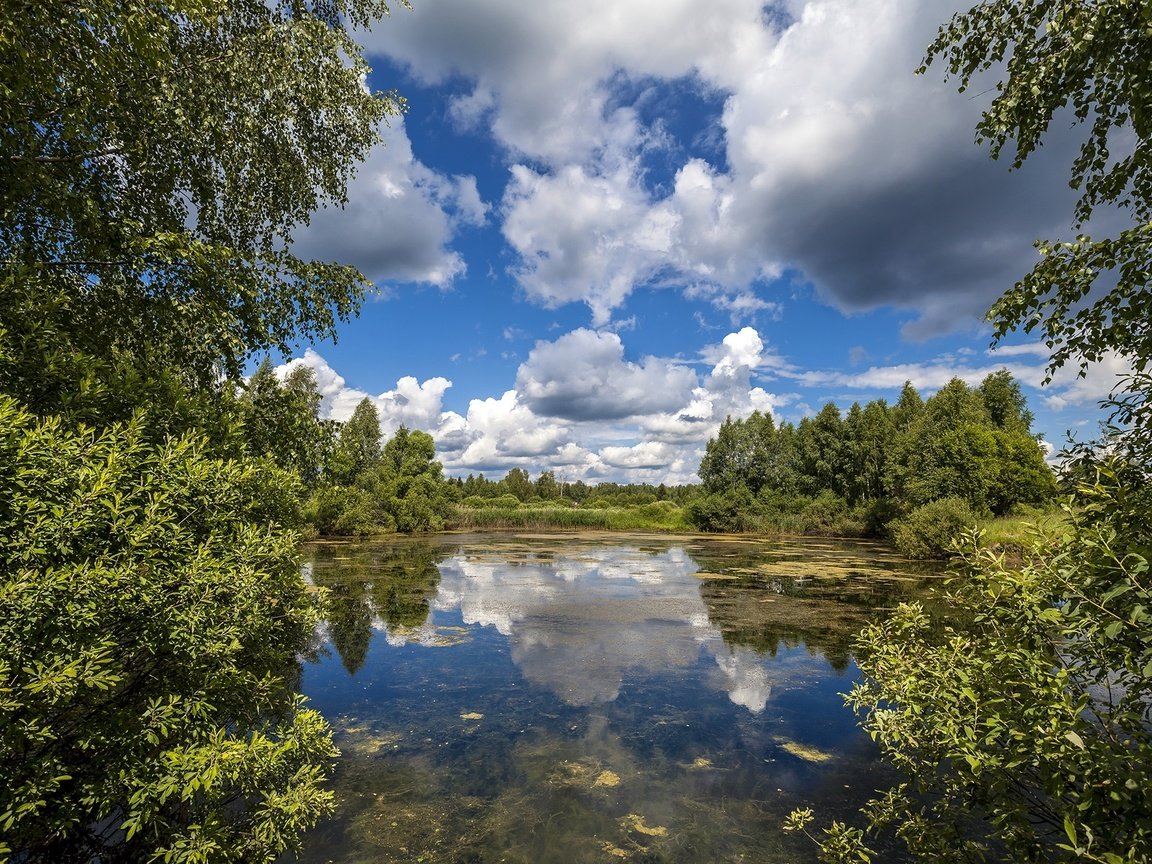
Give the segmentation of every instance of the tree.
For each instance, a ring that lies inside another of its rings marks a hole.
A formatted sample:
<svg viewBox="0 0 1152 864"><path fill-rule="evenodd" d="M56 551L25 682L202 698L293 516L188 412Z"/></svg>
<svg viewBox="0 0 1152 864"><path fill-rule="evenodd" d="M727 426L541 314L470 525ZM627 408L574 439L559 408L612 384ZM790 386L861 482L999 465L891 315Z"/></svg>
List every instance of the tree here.
<svg viewBox="0 0 1152 864"><path fill-rule="evenodd" d="M365 397L357 405L351 417L341 427L327 472L329 482L343 486L353 485L361 476L375 467L381 458L381 435L379 415L375 405L369 397Z"/></svg>
<svg viewBox="0 0 1152 864"><path fill-rule="evenodd" d="M514 495L520 502L525 502L532 496L534 489L530 476L527 472L519 468L513 468L507 472L504 479L498 484L502 493Z"/></svg>
<svg viewBox="0 0 1152 864"><path fill-rule="evenodd" d="M295 538L283 528L296 504L295 478L264 461L239 462L214 458L203 436L188 435L156 446L141 419L99 430L69 430L58 417L38 421L8 396L0 401L0 646L0 791L1 859L52 864L98 860L269 861L296 842L298 832L331 810L332 794L321 789L325 763L336 755L327 726L315 712L303 709L286 684L297 653L305 650L317 621L316 606L301 588Z"/></svg>
<svg viewBox="0 0 1152 864"><path fill-rule="evenodd" d="M888 757L907 772L908 780L871 802L865 813L870 831L892 829L919 858L932 861L1137 862L1152 859L1152 794L1142 768L1152 756L1148 709L1152 701L1152 596L1148 583L1152 529L1152 426L1148 409L1152 352L1148 283L1152 206L1151 34L1147 4L1120 0L990 0L952 18L929 49L926 65L942 57L963 87L1002 61L1008 67L977 130L996 154L1015 141L1017 167L1039 146L1056 113L1067 106L1087 134L1072 168L1072 185L1082 192L1074 213L1078 228L1102 205L1131 218L1131 226L1109 238L1037 243L1042 260L991 309L998 338L1015 329L1040 330L1051 349L1050 372L1072 361L1083 366L1115 350L1129 359L1137 371L1111 400L1113 423L1102 444L1071 449L1075 488L1066 502L1067 526L1057 538L1040 535L1018 567L980 546L979 534L964 540L964 563L948 596L962 623L942 628L916 606L901 606L892 619L862 634L860 664L865 676L850 698ZM829 860L872 860L862 830L833 822L820 841ZM797 810L787 827L805 830L812 813Z"/></svg>
<svg viewBox="0 0 1152 864"><path fill-rule="evenodd" d="M368 25L388 11L382 0L339 0L318 4L249 0L159 3L149 0L100 0L80 6L60 0L32 4L8 3L0 19L0 43L21 49L0 67L0 214L0 387L38 412L62 411L92 419L129 415L135 406L190 385L211 390L222 372L235 381L250 353L333 335L335 322L353 313L367 285L354 267L298 259L286 241L319 205L342 201L351 169L377 141L380 122L403 107L393 94L371 94L360 83L368 69L348 27Z"/></svg>
<svg viewBox="0 0 1152 864"><path fill-rule="evenodd" d="M550 501L560 497L560 488L555 478L554 472L550 471L543 471L535 482L534 487L535 495L546 501Z"/></svg>
<svg viewBox="0 0 1152 864"><path fill-rule="evenodd" d="M1033 421L1033 414L1028 408L1021 387L1008 370L1002 369L986 376L978 389L991 422L997 429L1029 432Z"/></svg>
<svg viewBox="0 0 1152 864"><path fill-rule="evenodd" d="M361 478L361 485L370 492L377 508L399 531L408 533L440 530L444 525L455 497L455 488L444 480L441 464L435 460L435 444L430 434L401 426L385 445L377 468Z"/></svg>
<svg viewBox="0 0 1152 864"><path fill-rule="evenodd" d="M243 435L248 451L254 455L268 455L279 466L297 474L306 485L311 486L318 480L321 468L331 444L329 425L318 417L321 399L313 372L308 366L296 365L282 382L277 378L270 360L266 358L247 382L237 401L237 405L244 427Z"/></svg>
<svg viewBox="0 0 1152 864"><path fill-rule="evenodd" d="M301 580L290 523L300 491L292 476L274 467L284 453L268 442L247 453L233 392L249 357L302 339L333 336L335 324L355 311L368 282L351 267L303 260L293 253L291 235L318 205L342 202L352 168L378 140L380 122L403 107L396 97L364 89L365 62L350 32L388 11L380 0L172 0L0 2L0 291L0 772L0 855L23 862L164 861L272 861L330 808L320 784L333 751L327 724L292 698L289 683L315 619L316 602ZM293 382L287 392L311 404L305 382Z"/></svg>
<svg viewBox="0 0 1152 864"><path fill-rule="evenodd" d="M953 379L915 411L915 419L895 437L888 469L888 485L894 497L909 508L952 497L963 498L975 512L988 511L1001 516L1020 503L1043 503L1050 500L1055 491L1055 477L1044 461L1044 455L1025 422L1031 417L1019 388L1012 376L996 374L975 391L959 379ZM996 406L996 418L987 406L990 397Z"/></svg>
<svg viewBox="0 0 1152 864"><path fill-rule="evenodd" d="M797 447L802 488L805 493L815 495L825 488L843 496L846 471L843 432L843 421L836 403L828 402L815 417L803 419L797 427Z"/></svg>

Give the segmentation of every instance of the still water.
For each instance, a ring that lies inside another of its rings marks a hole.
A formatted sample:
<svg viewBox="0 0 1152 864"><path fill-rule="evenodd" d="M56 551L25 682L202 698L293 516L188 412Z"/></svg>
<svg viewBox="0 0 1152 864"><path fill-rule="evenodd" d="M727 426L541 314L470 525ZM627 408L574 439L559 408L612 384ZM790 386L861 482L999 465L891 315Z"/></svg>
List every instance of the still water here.
<svg viewBox="0 0 1152 864"><path fill-rule="evenodd" d="M847 816L887 779L874 747L840 699L858 673L852 657L853 634L900 600L922 595L937 574L917 569L878 546L863 543L598 535L443 535L432 539L309 545L306 568L314 582L329 589L332 605L319 658L303 668L302 690L334 725L342 755L334 782L340 811L307 838L304 862L503 862L527 864L602 862L808 862L816 859L807 842L780 831L781 819L796 806L814 806L823 817Z"/></svg>

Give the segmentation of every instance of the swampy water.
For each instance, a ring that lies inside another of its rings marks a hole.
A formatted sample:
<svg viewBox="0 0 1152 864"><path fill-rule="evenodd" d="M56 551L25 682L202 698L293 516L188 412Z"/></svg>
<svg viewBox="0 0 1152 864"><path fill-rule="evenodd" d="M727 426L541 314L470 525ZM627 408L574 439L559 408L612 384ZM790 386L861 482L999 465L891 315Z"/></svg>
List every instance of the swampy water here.
<svg viewBox="0 0 1152 864"><path fill-rule="evenodd" d="M330 591L332 606L320 655L303 669L302 690L334 725L342 755L334 781L339 813L307 838L305 862L508 862L512 864L581 864L585 862L808 862L816 859L807 841L781 832L781 820L795 806L813 806L826 818L847 816L889 777L841 697L859 673L851 656L854 633L901 600L922 595L940 574L914 568L880 546L862 543L656 536L443 535L432 539L310 545L305 552L309 577Z"/></svg>

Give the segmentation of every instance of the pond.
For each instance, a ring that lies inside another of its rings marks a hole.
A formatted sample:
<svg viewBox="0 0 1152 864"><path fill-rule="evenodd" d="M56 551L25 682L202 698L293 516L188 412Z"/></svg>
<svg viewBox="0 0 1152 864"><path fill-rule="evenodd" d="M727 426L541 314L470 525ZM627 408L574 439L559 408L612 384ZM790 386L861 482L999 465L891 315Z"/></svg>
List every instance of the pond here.
<svg viewBox="0 0 1152 864"><path fill-rule="evenodd" d="M303 667L302 690L333 724L342 756L333 780L340 811L306 838L305 862L501 862L531 864L599 862L815 862L808 842L780 831L781 819L796 806L814 806L823 817L847 816L887 779L873 746L841 699L858 673L851 654L854 633L901 600L922 595L939 574L915 568L879 545L836 541L604 535L500 534L309 545L305 552L309 577L330 591L332 606L319 658Z"/></svg>

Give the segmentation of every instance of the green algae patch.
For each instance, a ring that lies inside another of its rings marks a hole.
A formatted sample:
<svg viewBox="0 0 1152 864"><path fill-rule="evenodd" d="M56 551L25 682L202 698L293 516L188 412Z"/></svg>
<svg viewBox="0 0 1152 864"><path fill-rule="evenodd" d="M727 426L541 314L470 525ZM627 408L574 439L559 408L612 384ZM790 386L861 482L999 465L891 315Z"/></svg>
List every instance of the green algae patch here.
<svg viewBox="0 0 1152 864"><path fill-rule="evenodd" d="M649 837L666 837L668 834L668 829L663 826L648 826L641 815L630 813L620 821L625 830L636 832Z"/></svg>
<svg viewBox="0 0 1152 864"><path fill-rule="evenodd" d="M344 757L370 759L382 753L397 749L405 738L403 733L387 730L379 730L370 724L347 717L339 717L331 722L334 732L334 740Z"/></svg>
<svg viewBox="0 0 1152 864"><path fill-rule="evenodd" d="M597 760L587 758L575 761L563 761L547 774L547 782L551 787L579 790L592 790L618 787L622 782L619 774L614 771L603 768Z"/></svg>
<svg viewBox="0 0 1152 864"><path fill-rule="evenodd" d="M829 762L836 758L834 754L819 749L813 746L804 744L790 739L776 737L776 742L784 751L800 759L817 764Z"/></svg>

